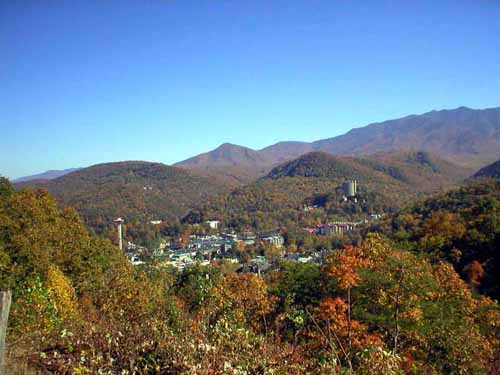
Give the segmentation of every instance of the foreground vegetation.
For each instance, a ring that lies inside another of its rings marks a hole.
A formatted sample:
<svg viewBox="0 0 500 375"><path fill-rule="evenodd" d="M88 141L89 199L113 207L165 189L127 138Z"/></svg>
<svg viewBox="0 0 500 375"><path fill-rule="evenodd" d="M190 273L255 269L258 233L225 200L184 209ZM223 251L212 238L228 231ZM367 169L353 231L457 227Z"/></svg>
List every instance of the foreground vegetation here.
<svg viewBox="0 0 500 375"><path fill-rule="evenodd" d="M261 277L253 274L236 274L223 265L189 268L181 272L153 264L134 269L110 242L90 235L74 211L58 209L55 201L46 192L26 190L15 192L6 180L0 184L0 285L13 291L14 298L8 330L8 373L115 374L467 374L494 373L498 367L500 316L499 306L494 300L480 294L456 273L451 263L404 246L401 241L389 239L377 234L368 234L360 246L348 246L333 252L324 266L284 262L279 270Z"/></svg>
<svg viewBox="0 0 500 375"><path fill-rule="evenodd" d="M491 179L477 182L472 182L465 186L420 202L389 218L384 222L371 228L391 237L402 247L409 249L415 253L424 254L433 261L445 260L453 264L455 270L477 290L498 300L500 296L500 180Z"/></svg>

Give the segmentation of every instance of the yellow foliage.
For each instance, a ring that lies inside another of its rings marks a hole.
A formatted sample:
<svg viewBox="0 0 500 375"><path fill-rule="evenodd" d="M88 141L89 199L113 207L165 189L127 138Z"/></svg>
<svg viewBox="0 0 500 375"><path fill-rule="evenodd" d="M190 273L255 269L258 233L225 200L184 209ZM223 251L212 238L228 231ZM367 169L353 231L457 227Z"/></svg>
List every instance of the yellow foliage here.
<svg viewBox="0 0 500 375"><path fill-rule="evenodd" d="M47 285L49 293L55 304L59 316L65 321L71 321L78 317L78 307L75 291L69 279L55 266L51 265L49 268L47 276Z"/></svg>
<svg viewBox="0 0 500 375"><path fill-rule="evenodd" d="M422 310L416 307L413 307L401 313L401 318L404 319L417 323L422 322L422 321L424 317Z"/></svg>
<svg viewBox="0 0 500 375"><path fill-rule="evenodd" d="M260 276L249 274L243 274L241 275L233 274L227 275L223 282L215 291L215 300L219 300L221 304L229 305L238 319L243 322L245 321L253 327L257 329L263 322L265 326L265 317L273 311L276 299L270 296L265 282Z"/></svg>

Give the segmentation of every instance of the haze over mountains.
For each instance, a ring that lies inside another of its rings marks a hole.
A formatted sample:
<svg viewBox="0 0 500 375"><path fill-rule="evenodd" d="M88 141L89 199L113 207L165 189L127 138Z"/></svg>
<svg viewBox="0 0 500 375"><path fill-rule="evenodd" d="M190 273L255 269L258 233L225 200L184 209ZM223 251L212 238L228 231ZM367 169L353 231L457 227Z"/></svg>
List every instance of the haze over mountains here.
<svg viewBox="0 0 500 375"><path fill-rule="evenodd" d="M482 178L500 178L500 160L497 161L482 168L480 170L475 173L473 177L477 179Z"/></svg>
<svg viewBox="0 0 500 375"><path fill-rule="evenodd" d="M500 158L500 108L477 110L464 107L451 110L433 111L419 115L412 115L399 119L391 120L354 129L343 135L313 142L281 142L260 150L255 150L245 147L226 143L214 150L174 164L179 167L198 170L207 173L216 173L222 169L231 169L229 174L242 179L264 175L275 165L295 158L308 152L321 151L341 156L349 156L370 155L378 152L420 150L429 152L453 163L475 169Z"/></svg>
<svg viewBox="0 0 500 375"><path fill-rule="evenodd" d="M19 183L34 180L49 180L57 178L76 171L80 169L81 168L68 168L70 169L58 170L50 170L45 172L32 175L26 176L16 179L15 179L11 182L15 183Z"/></svg>
<svg viewBox="0 0 500 375"><path fill-rule="evenodd" d="M314 142L281 142L257 151L246 147L225 143L216 149L170 166L159 163L141 162L127 162L107 163L76 170L54 171L17 180L17 188L32 187L46 188L62 205L76 208L93 228L110 221L117 216L125 216L129 219L179 219L208 200L245 185L249 187L232 196L238 198L226 202L225 210L241 205L240 196L256 207L266 201L273 202L270 207L286 207L297 210L307 197L333 189L341 183L342 179L355 178L385 197L383 201L390 202L391 192L395 192L402 203L406 198L450 187L466 179L479 167L500 159L500 108L477 110L462 107L454 110L435 111L374 124L353 130L341 136ZM211 207L204 216L220 212L220 207ZM288 195L294 199L283 200Z"/></svg>
<svg viewBox="0 0 500 375"><path fill-rule="evenodd" d="M225 143L213 150L176 163L173 165L184 169L195 170L209 176L223 176L230 185L234 187L265 175L274 167L281 163L294 159L309 152L321 151L340 156L359 156L392 151L426 151L441 158L470 169L472 171L500 159L500 107L478 110L462 107L450 110L431 111L420 115L411 115L398 119L390 120L353 129L344 135L312 142L285 141L257 150L235 144ZM59 171L50 171L13 180L15 183L37 179L53 179L79 169L73 168Z"/></svg>

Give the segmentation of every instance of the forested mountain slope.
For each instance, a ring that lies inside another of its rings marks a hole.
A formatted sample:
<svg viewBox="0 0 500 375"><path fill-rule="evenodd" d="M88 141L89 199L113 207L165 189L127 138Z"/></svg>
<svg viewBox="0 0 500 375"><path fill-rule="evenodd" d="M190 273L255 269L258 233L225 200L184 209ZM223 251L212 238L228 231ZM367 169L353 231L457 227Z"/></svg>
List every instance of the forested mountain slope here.
<svg viewBox="0 0 500 375"><path fill-rule="evenodd" d="M210 199L207 203L194 210L184 219L188 222L199 222L213 217L225 221L226 225L240 227L247 225L261 229L268 229L282 225L297 225L297 223L306 223L304 210L305 206L315 205L323 207L326 217L340 217L347 219L375 213L392 212L423 195L446 188L458 183L468 175L466 170L422 152L408 153L379 154L374 158L366 159L347 157L337 157L323 152L312 152L274 168L264 177L248 185ZM357 179L359 188L359 202L343 202L342 183L349 179Z"/></svg>
<svg viewBox="0 0 500 375"><path fill-rule="evenodd" d="M94 165L49 181L32 181L16 184L16 188L43 188L48 190L57 200L62 207L74 207L84 219L87 224L96 229L110 225L115 217L122 217L127 221L140 221L174 219L186 214L190 209L202 203L208 198L226 190L224 183L217 179L209 179L181 169L162 164L139 161L129 161Z"/></svg>

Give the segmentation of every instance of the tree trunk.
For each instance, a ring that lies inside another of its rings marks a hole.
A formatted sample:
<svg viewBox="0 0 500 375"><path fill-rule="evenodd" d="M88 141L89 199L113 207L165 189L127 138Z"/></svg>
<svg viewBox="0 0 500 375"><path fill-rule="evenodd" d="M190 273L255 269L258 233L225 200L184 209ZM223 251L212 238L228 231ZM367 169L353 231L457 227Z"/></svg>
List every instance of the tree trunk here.
<svg viewBox="0 0 500 375"><path fill-rule="evenodd" d="M404 266L401 266L398 284L398 288L396 298L394 315L395 327L394 339L393 350L394 354L396 354L398 349L400 331L399 320L399 314L401 306L401 302L403 295L403 289L404 273L405 271Z"/></svg>
<svg viewBox="0 0 500 375"><path fill-rule="evenodd" d="M352 350L352 335L351 314L351 288L349 287L347 291L347 300L348 308L347 312L348 328L348 355L347 359L349 368L351 374L353 370L351 358Z"/></svg>

